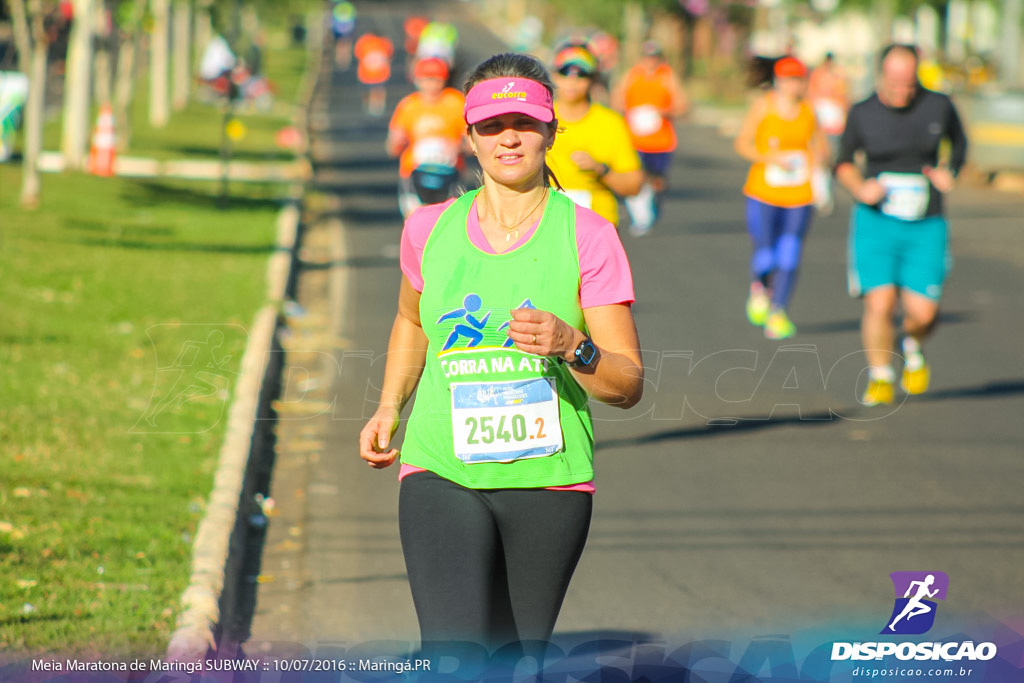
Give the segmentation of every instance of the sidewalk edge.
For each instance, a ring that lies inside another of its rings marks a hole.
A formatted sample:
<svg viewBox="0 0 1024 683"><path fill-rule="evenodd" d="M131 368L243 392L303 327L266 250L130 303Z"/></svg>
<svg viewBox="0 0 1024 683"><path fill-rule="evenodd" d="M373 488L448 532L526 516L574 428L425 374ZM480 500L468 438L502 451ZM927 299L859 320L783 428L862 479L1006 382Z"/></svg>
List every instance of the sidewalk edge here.
<svg viewBox="0 0 1024 683"><path fill-rule="evenodd" d="M167 661L196 661L217 648L215 633L221 621L221 599L224 587L232 534L236 527L241 497L260 413L260 402L267 373L274 339L280 325L279 308L288 295L296 264L296 250L300 239L302 183L292 185L291 202L284 206L278 216L275 252L268 261L266 280L266 303L257 313L243 358L240 376L229 411L228 426L220 452L213 486L205 514L198 526L194 544L190 582L181 598L181 611L167 647ZM296 124L303 132L303 144L295 158L309 164L309 148L307 110L320 75L323 40L319 32L313 32L309 39L309 59L294 117Z"/></svg>

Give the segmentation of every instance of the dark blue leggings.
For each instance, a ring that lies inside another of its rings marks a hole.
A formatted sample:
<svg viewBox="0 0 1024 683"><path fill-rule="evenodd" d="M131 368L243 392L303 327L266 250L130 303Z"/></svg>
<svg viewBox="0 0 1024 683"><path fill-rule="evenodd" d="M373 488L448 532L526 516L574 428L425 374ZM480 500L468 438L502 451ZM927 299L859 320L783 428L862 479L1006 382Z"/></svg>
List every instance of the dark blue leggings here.
<svg viewBox="0 0 1024 683"><path fill-rule="evenodd" d="M592 495L586 492L537 489L468 489L428 471L407 475L401 482L399 501L400 532L409 580L425 650L454 641L477 643L491 650L510 642L549 640L568 585L584 547L591 519Z"/></svg>
<svg viewBox="0 0 1024 683"><path fill-rule="evenodd" d="M789 207L777 207L748 197L746 207L747 225L753 248L750 270L753 281L759 281L772 289L771 303L775 308L787 308L796 283L804 238L809 228L813 214L813 206Z"/></svg>

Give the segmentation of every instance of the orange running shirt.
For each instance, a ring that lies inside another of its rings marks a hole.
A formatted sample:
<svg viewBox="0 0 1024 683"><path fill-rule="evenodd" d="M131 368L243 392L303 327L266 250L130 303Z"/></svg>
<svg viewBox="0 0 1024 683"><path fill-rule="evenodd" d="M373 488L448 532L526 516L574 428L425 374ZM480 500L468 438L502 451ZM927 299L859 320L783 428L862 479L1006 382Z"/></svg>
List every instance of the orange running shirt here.
<svg viewBox="0 0 1024 683"><path fill-rule="evenodd" d="M368 33L360 37L354 47L354 54L359 62L357 72L357 77L361 83L369 85L384 83L390 78L390 63L393 52L393 46L390 40L384 37Z"/></svg>
<svg viewBox="0 0 1024 683"><path fill-rule="evenodd" d="M462 142L466 129L463 114L465 100L463 94L452 88L445 88L437 103L426 103L418 92L407 96L399 102L389 124L389 129L400 131L410 140L400 157L399 168L401 178L409 177L414 169L425 164L431 164L461 168L461 156Z"/></svg>
<svg viewBox="0 0 1024 683"><path fill-rule="evenodd" d="M751 167L743 191L745 195L770 205L785 207L801 206L813 203L811 155L811 146L816 128L815 114L810 104L803 100L795 118L791 120L782 119L772 104L758 126L755 135L755 146L759 153L766 154L772 151L787 153L786 164L753 163Z"/></svg>
<svg viewBox="0 0 1024 683"><path fill-rule="evenodd" d="M827 135L841 135L845 126L846 114L849 108L849 102L847 85L845 77L837 71L820 66L811 72L808 83L807 99L813 103L820 125Z"/></svg>
<svg viewBox="0 0 1024 683"><path fill-rule="evenodd" d="M640 65L635 66L625 75L624 96L625 116L634 146L638 151L650 153L670 152L675 150L677 143L676 133L670 119L663 114L673 109L679 96L672 70L667 64L660 64L653 73L649 73Z"/></svg>

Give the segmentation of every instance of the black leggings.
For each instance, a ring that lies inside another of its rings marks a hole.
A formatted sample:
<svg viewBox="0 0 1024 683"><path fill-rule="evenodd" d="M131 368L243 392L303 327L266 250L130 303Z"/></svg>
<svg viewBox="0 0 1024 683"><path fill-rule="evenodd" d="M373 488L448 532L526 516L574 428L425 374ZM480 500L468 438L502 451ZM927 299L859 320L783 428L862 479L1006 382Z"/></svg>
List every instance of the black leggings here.
<svg viewBox="0 0 1024 683"><path fill-rule="evenodd" d="M411 474L402 479L399 502L400 532L408 575L424 646L455 641L477 643L490 650L510 642L549 640L570 580L585 545L592 511L592 494L585 492L536 489L468 489L428 471Z"/></svg>

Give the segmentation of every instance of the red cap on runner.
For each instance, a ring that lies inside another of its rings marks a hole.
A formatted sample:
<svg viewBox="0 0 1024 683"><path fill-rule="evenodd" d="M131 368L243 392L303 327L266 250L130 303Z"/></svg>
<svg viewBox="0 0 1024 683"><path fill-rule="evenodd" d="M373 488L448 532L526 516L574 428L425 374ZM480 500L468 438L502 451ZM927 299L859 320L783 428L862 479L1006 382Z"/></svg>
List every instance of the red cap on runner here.
<svg viewBox="0 0 1024 683"><path fill-rule="evenodd" d="M435 78L445 80L448 78L449 72L448 66L441 58L431 57L418 60L414 67L413 74L414 78Z"/></svg>
<svg viewBox="0 0 1024 683"><path fill-rule="evenodd" d="M807 74L806 66L799 60L793 57L783 57L776 62L774 66L774 73L777 78L804 78Z"/></svg>

